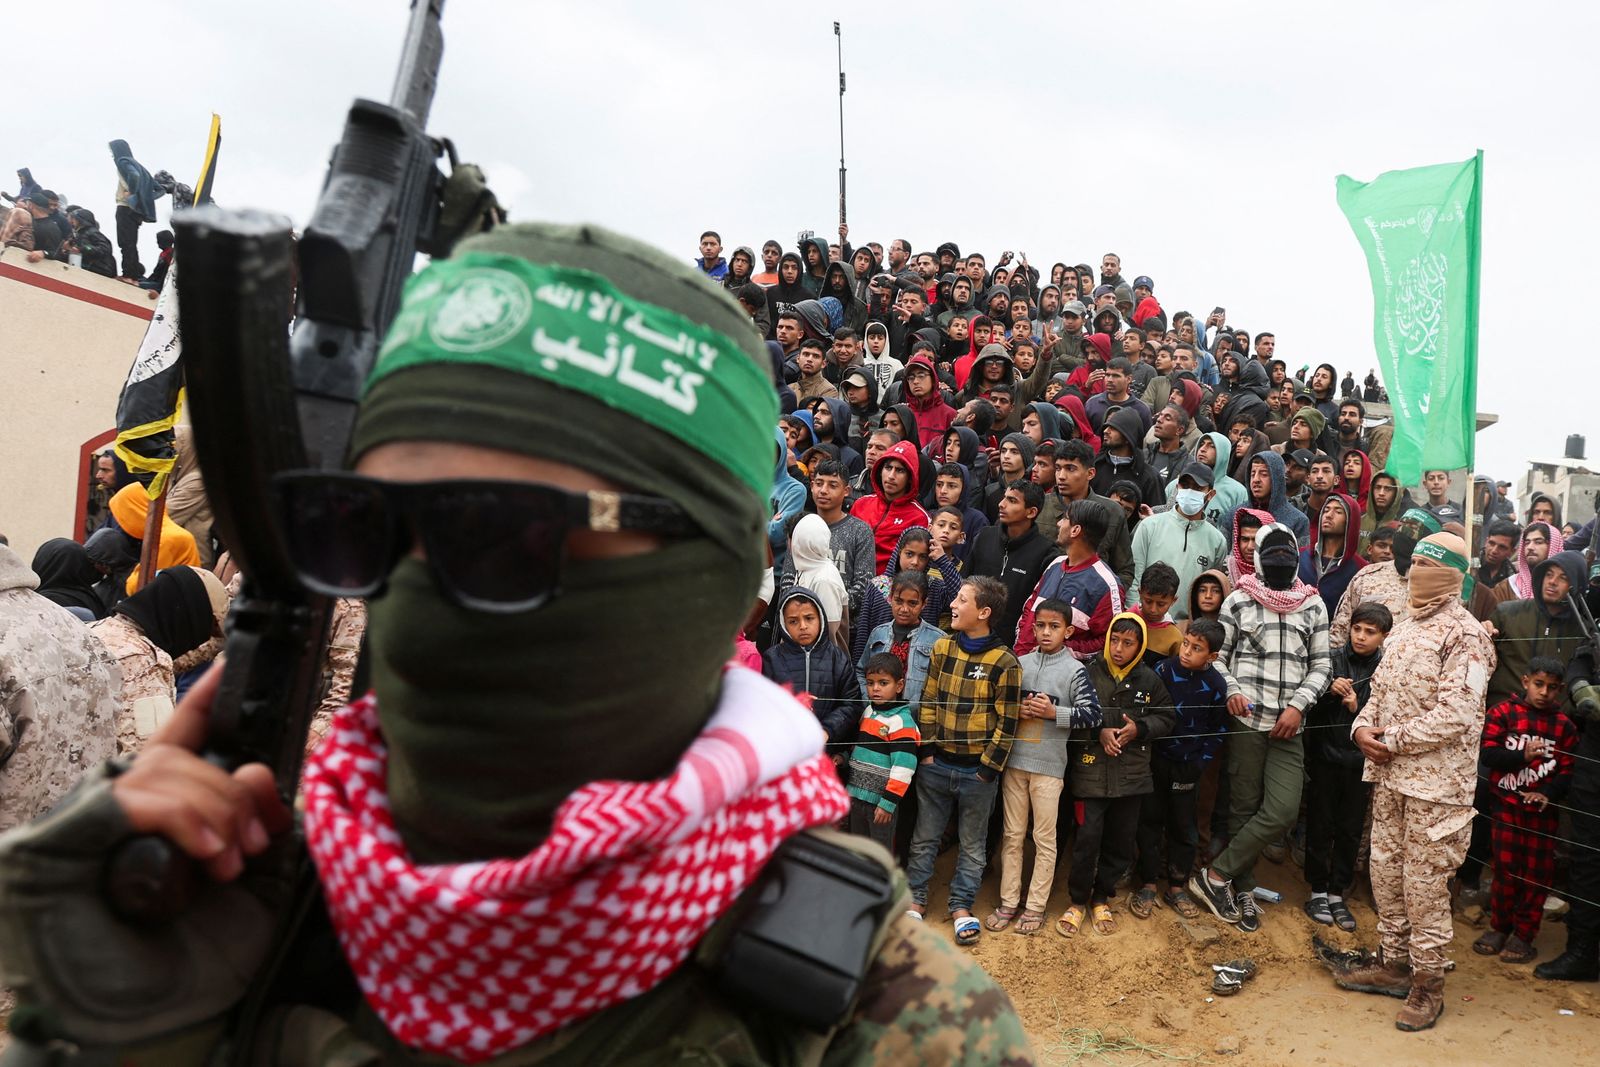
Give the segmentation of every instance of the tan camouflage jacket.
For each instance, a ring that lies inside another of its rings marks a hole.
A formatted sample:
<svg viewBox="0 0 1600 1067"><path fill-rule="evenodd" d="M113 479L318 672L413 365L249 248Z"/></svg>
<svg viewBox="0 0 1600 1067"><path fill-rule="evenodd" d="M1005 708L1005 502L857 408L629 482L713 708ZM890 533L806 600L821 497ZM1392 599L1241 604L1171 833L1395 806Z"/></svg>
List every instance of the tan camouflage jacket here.
<svg viewBox="0 0 1600 1067"><path fill-rule="evenodd" d="M1383 658L1372 679L1370 699L1350 727L1374 726L1384 731L1383 740L1396 756L1384 765L1366 761L1362 778L1420 800L1470 807L1473 803L1484 714L1484 697L1497 657L1487 632L1459 600L1453 600L1432 615L1398 622L1385 643Z"/></svg>
<svg viewBox="0 0 1600 1067"><path fill-rule="evenodd" d="M308 756L327 733L333 714L348 704L352 698L351 688L367 623L366 605L363 600L346 598L335 601L330 624L329 641L324 660L321 696L308 733L306 751Z"/></svg>
<svg viewBox="0 0 1600 1067"><path fill-rule="evenodd" d="M48 811L86 772L113 757L120 685L117 664L85 626L64 609L34 592L38 578L8 547L0 546L0 831L9 830Z"/></svg>
<svg viewBox="0 0 1600 1067"><path fill-rule="evenodd" d="M121 702L116 721L117 755L132 756L170 715L175 705L175 674L172 658L151 642L136 625L121 615L113 615L88 625L90 629L119 665L122 679Z"/></svg>
<svg viewBox="0 0 1600 1067"><path fill-rule="evenodd" d="M1396 626L1409 615L1409 590L1407 580L1398 573L1392 561L1371 564L1361 569L1348 585L1330 622L1329 641L1331 650L1341 648L1348 639L1350 619L1355 608L1364 602L1377 602L1391 610Z"/></svg>

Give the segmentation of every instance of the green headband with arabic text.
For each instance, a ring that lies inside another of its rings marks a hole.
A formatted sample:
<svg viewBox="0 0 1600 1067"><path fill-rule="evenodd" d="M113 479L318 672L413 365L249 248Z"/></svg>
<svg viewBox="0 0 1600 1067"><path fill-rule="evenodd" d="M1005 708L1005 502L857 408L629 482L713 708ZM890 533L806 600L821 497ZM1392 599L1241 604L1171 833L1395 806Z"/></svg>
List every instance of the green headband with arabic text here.
<svg viewBox="0 0 1600 1067"><path fill-rule="evenodd" d="M510 255L479 252L435 262L408 280L401 305L366 387L408 367L454 363L484 365L529 376L578 392L649 423L730 471L764 500L772 487L772 429L778 414L776 396L762 369L729 337L676 312L625 294L605 277L587 270L533 262Z"/></svg>

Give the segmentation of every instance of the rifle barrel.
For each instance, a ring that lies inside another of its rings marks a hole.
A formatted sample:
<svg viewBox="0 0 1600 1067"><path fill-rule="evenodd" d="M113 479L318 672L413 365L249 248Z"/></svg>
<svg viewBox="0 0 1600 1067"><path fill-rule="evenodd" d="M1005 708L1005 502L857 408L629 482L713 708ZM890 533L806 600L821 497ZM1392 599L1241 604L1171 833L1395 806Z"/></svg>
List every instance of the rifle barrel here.
<svg viewBox="0 0 1600 1067"><path fill-rule="evenodd" d="M440 21L445 0L412 0L410 19L391 97L391 106L407 114L419 129L425 129L436 90L443 48L443 41Z"/></svg>

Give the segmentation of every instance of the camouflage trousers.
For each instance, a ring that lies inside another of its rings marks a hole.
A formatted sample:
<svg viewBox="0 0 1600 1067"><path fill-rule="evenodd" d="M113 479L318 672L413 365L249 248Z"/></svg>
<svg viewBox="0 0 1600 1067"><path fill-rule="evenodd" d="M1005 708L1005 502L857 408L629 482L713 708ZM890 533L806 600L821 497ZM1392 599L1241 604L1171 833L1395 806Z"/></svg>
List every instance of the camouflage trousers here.
<svg viewBox="0 0 1600 1067"><path fill-rule="evenodd" d="M1384 956L1395 961L1408 958L1414 974L1443 976L1447 964L1446 949L1454 936L1448 880L1463 861L1470 838L1473 809L1469 806L1443 804L1417 799L1379 785L1373 790L1370 871L1371 883L1378 916L1378 929Z"/></svg>

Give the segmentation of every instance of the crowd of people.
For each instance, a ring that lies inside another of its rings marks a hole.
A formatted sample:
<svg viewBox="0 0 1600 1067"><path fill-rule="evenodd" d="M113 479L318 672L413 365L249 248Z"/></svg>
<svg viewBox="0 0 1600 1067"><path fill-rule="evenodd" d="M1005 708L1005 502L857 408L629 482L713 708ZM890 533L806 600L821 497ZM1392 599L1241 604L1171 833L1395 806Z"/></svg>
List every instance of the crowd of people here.
<svg viewBox="0 0 1600 1067"><path fill-rule="evenodd" d="M1568 902L1566 951L1532 971L1544 980L1600 980L1600 705L1591 614L1600 604L1592 525L1564 526L1557 501L1536 496L1521 523L1495 482L1473 480L1469 510L1440 470L1407 487L1385 470L1391 428L1367 411L1382 389L1326 363L1290 370L1271 335L1165 308L1149 275L1125 282L1117 255L1039 275L1022 256L865 247L806 238L799 251L734 249L706 232L693 268L599 228L530 225L475 238L466 263L432 263L369 382L345 477L318 474L328 513L348 514L354 485L428 551L395 549L369 606L354 594L338 600L304 786L305 826L332 928L371 1009L406 1046L472 1063L640 997L656 999L787 838L836 824L853 894L889 849L903 861L875 900L894 905L849 966L873 968L862 1001L823 1027L867 1063L901 1040L960 1043L971 1062L1026 1062L1025 1039L1004 997L959 948L996 935L1124 936L1163 909L1253 934L1264 924L1259 862L1301 862L1310 923L1359 930L1349 901L1364 871L1376 907L1379 951L1335 975L1344 988L1405 998L1395 1025L1420 1031L1440 1018L1454 905L1486 905L1487 927L1472 950L1526 965L1551 891ZM289 822L275 790L223 789L228 774L195 756L237 574L216 534L192 443L182 431L157 549L149 495L111 456L96 457L82 537L51 540L30 561L0 546L0 732L20 741L0 772L3 830L50 810L78 780L128 827L165 833L227 883ZM462 965L485 959L522 982L530 960L572 969L573 998L455 997L429 937L463 938ZM0 840L17 885L45 876L82 822L49 819ZM240 991L197 981L168 1037L233 1006ZM957 855L944 898L955 945L930 932L935 860L951 844ZM623 617L650 630L624 675L601 634ZM642 949L624 982L595 963L616 933ZM0 944L63 937L61 924L6 922ZM1230 996L1255 972L1246 960L1218 969L1214 989ZM294 539L348 561L375 546ZM959 1005L927 1025L928 989ZM994 873L998 904L979 916L978 889ZM371 667L372 691L354 702L358 660ZM758 908L763 937L797 933ZM618 730L619 715L646 707L645 727ZM485 901L496 911L496 936L478 935ZM322 540L362 539L336 523ZM1066 900L1051 910L1063 860Z"/></svg>
<svg viewBox="0 0 1600 1067"><path fill-rule="evenodd" d="M1573 596L1600 610L1600 580L1587 527L1563 526L1555 499L1537 495L1522 526L1501 482L1475 478L1470 523L1443 470L1405 487L1384 469L1393 427L1366 406L1386 398L1370 370L1361 386L1329 362L1291 368L1270 332L1233 327L1225 309L1168 312L1150 275L1125 280L1118 255L1041 272L1009 250L991 262L950 242L916 253L904 239L852 249L844 226L836 244L808 236L797 251L739 246L725 258L719 233L703 233L696 268L729 289L766 337L781 404L770 538L775 570L770 610L748 632L768 676L810 694L850 788L852 829L900 848L919 918L926 912L933 864L953 820L959 854L946 901L959 945L1008 928L1027 935L1045 927L1059 844L1071 833L1067 903L1052 925L1064 937L1118 932L1120 910L1142 921L1162 905L1187 918L1205 911L1247 933L1260 927L1256 862L1292 853L1305 867L1311 921L1356 930L1347 901L1361 867L1369 871L1387 967L1405 960L1406 975L1357 973L1348 986L1410 997L1398 1025L1429 1027L1440 1009L1451 903L1488 905L1488 930L1473 949L1527 964L1546 896L1563 883L1571 908L1568 951L1534 972L1549 979L1599 978L1600 727L1593 673L1593 646ZM982 920L973 910L981 878L997 854L1000 905ZM1024 890L1022 840L1031 834L1036 860Z"/></svg>
<svg viewBox="0 0 1600 1067"><path fill-rule="evenodd" d="M0 193L9 204L0 223L0 247L26 250L28 262L51 260L72 264L93 273L159 291L172 260L174 244L172 231L164 229L157 232L158 259L148 272L139 255L139 232L143 225L157 223L156 200L171 195L174 210L193 204L194 191L163 169L151 174L134 156L126 140L114 140L109 143L116 176L114 199L115 252L94 211L36 181L29 167L17 168L18 191Z"/></svg>

